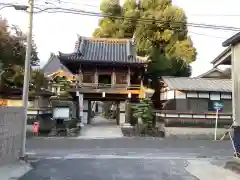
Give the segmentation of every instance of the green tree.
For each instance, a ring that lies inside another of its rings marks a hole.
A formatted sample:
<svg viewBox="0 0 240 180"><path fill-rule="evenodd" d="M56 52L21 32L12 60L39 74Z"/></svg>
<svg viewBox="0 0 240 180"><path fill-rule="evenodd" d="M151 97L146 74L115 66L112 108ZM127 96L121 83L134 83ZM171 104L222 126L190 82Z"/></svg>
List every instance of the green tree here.
<svg viewBox="0 0 240 180"><path fill-rule="evenodd" d="M9 26L7 20L0 17L0 52L1 76L0 89L16 87L18 88L22 88L24 75L25 51L26 53L26 34L23 33L19 27L15 26ZM32 53L31 64L32 66L36 66L39 64L39 60L37 52L36 45L33 40L32 45Z"/></svg>
<svg viewBox="0 0 240 180"><path fill-rule="evenodd" d="M100 11L104 17L99 22L99 27L94 31L93 36L96 37L103 37L108 38L112 37L117 38L130 38L135 37L136 42L137 54L141 56L148 56L150 61L147 72L145 75L146 79L151 79L151 84L157 95L160 96L159 90L161 85L159 81L163 75L172 76L191 76L191 67L188 65L196 59L196 50L191 39L188 35L187 26L187 17L182 9L173 5L171 0L141 0L137 2L136 0L125 0L123 6L120 6L119 0L104 0L101 5ZM154 97L154 99L160 100L160 97ZM154 104L160 104L159 102Z"/></svg>
<svg viewBox="0 0 240 180"><path fill-rule="evenodd" d="M51 78L51 82L52 84L60 87L60 92L61 90L60 94L57 94L61 97L70 97L70 95L67 90L71 88L71 82L67 80L67 77L63 76L55 76L52 80Z"/></svg>
<svg viewBox="0 0 240 180"><path fill-rule="evenodd" d="M30 82L34 85L34 89L38 91L40 91L42 89L47 89L49 84L49 82L48 78L46 78L43 71L41 70L43 69L36 69L32 70L31 74L31 78Z"/></svg>
<svg viewBox="0 0 240 180"><path fill-rule="evenodd" d="M152 123L153 119L152 104L153 106L151 99L145 98L147 99L142 99L139 104L138 104L133 107L134 111L133 116L137 118L140 118L144 124L146 124L148 128L151 128L153 124Z"/></svg>

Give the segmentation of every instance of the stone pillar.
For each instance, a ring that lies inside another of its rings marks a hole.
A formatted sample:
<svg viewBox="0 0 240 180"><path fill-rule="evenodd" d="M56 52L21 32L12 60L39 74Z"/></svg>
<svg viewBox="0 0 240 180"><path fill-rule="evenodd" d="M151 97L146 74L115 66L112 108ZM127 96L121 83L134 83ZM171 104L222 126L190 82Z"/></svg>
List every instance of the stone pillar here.
<svg viewBox="0 0 240 180"><path fill-rule="evenodd" d="M120 102L120 124L124 124L126 120L125 119L125 102Z"/></svg>
<svg viewBox="0 0 240 180"><path fill-rule="evenodd" d="M231 56L232 74L231 72L232 78L232 109L233 121L234 135L233 139L236 152L236 154L239 158L240 156L240 111L239 112L240 104L240 60L239 62L240 56L240 33L238 33L224 42L223 41L223 45L224 47L231 46Z"/></svg>
<svg viewBox="0 0 240 180"><path fill-rule="evenodd" d="M92 111L91 106L91 102L92 101L88 100L88 109L87 120L87 124L91 124L91 113Z"/></svg>
<svg viewBox="0 0 240 180"><path fill-rule="evenodd" d="M57 94L60 94L61 88L60 86L57 86Z"/></svg>
<svg viewBox="0 0 240 180"><path fill-rule="evenodd" d="M117 125L120 125L120 102L116 102L116 121Z"/></svg>

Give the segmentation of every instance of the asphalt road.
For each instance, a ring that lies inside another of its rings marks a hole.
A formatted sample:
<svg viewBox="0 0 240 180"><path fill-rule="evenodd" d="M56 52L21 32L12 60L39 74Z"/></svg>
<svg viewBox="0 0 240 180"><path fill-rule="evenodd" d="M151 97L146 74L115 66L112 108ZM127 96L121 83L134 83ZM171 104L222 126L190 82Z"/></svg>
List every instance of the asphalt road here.
<svg viewBox="0 0 240 180"><path fill-rule="evenodd" d="M78 139L38 139L27 141L27 150L32 153L29 155L38 159L33 164L33 169L19 180L110 180L125 180L129 179L134 180L207 180L216 179L220 180L224 176L228 176L229 180L234 180L235 175L229 174L222 167L228 159L232 158L232 153L231 142L225 141L209 141L177 140L169 140L138 138L97 139L88 140ZM210 176L212 172L216 172L214 176ZM204 167L206 169L201 171Z"/></svg>

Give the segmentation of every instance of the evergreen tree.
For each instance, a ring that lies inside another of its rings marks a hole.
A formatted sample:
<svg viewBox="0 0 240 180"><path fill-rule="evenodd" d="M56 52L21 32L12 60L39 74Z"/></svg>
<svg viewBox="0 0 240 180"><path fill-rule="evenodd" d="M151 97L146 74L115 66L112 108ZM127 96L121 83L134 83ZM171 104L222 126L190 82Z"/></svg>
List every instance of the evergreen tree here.
<svg viewBox="0 0 240 180"><path fill-rule="evenodd" d="M130 38L135 37L136 41L137 54L141 56L148 56L150 61L147 72L145 76L151 80L152 87L155 89L157 96L160 96L159 89L160 85L159 80L163 76L191 76L191 68L189 64L196 60L196 50L191 39L188 35L187 26L187 17L182 9L173 5L171 0L125 0L123 6L121 6L119 0L103 0L100 9L103 17L99 22L99 27L94 31L93 35L94 37L117 38ZM160 97L156 97L153 99L160 99ZM154 104L160 104L159 102Z"/></svg>
<svg viewBox="0 0 240 180"><path fill-rule="evenodd" d="M24 70L25 59L26 47L26 34L23 33L19 27L15 26L9 26L8 21L0 17L0 62L1 66L0 71L1 71L0 76L1 74L0 83L0 89L6 89L15 87L16 88L23 88ZM37 52L36 45L33 40L32 45L32 50L31 65L34 66L38 66L39 64L39 60Z"/></svg>

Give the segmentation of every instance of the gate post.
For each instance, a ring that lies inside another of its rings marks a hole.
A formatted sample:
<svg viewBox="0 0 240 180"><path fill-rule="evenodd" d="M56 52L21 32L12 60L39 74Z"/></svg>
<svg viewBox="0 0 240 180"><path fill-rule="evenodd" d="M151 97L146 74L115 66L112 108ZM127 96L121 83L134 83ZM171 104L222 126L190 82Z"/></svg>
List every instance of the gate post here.
<svg viewBox="0 0 240 180"><path fill-rule="evenodd" d="M88 109L87 120L87 124L91 124L91 118L92 114L91 116L92 112L91 106L91 102L92 101L88 100Z"/></svg>
<svg viewBox="0 0 240 180"><path fill-rule="evenodd" d="M117 125L120 125L120 105L119 107L120 103L121 102L116 102L116 119Z"/></svg>

